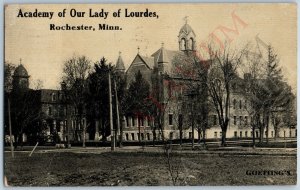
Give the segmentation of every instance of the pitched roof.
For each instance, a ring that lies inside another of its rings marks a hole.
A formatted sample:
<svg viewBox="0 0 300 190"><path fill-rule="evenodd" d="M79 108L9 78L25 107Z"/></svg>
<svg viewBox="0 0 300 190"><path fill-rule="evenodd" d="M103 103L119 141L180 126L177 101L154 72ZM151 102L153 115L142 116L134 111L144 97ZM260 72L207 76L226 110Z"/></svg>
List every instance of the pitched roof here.
<svg viewBox="0 0 300 190"><path fill-rule="evenodd" d="M147 65L151 70L154 66L154 59L155 58L151 57L142 56L138 54L141 58Z"/></svg>
<svg viewBox="0 0 300 190"><path fill-rule="evenodd" d="M119 70L125 70L125 68L123 60L120 54L116 63L116 69Z"/></svg>
<svg viewBox="0 0 300 190"><path fill-rule="evenodd" d="M185 54L181 51L178 51L168 50L163 47L162 47L156 51L156 52L151 55L155 59L155 63L170 63L176 55L183 54Z"/></svg>

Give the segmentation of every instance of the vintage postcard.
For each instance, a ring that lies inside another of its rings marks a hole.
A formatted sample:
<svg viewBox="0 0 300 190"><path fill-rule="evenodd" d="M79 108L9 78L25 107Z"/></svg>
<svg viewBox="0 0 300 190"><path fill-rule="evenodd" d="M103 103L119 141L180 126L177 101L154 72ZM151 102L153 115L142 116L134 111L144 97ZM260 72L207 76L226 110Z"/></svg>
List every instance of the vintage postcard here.
<svg viewBox="0 0 300 190"><path fill-rule="evenodd" d="M297 181L297 97L297 5L293 3L253 4L181 4L6 4L4 8L5 13L4 102L4 183L8 186L145 186L260 185L296 185Z"/></svg>

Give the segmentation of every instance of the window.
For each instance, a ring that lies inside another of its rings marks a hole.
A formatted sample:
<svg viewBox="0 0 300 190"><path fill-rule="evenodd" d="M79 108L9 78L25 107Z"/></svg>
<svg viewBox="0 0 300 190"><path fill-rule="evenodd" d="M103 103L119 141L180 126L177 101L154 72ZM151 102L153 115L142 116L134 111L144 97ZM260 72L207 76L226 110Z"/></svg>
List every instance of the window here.
<svg viewBox="0 0 300 190"><path fill-rule="evenodd" d="M237 131L234 131L234 137L237 138Z"/></svg>
<svg viewBox="0 0 300 190"><path fill-rule="evenodd" d="M245 100L244 108L247 109L247 100Z"/></svg>
<svg viewBox="0 0 300 190"><path fill-rule="evenodd" d="M245 131L245 136L247 139L248 135L248 131Z"/></svg>
<svg viewBox="0 0 300 190"><path fill-rule="evenodd" d="M214 132L214 138L217 138L217 132Z"/></svg>
<svg viewBox="0 0 300 190"><path fill-rule="evenodd" d="M150 140L150 133L147 133L147 140Z"/></svg>
<svg viewBox="0 0 300 190"><path fill-rule="evenodd" d="M173 125L173 114L169 114L169 125Z"/></svg>
<svg viewBox="0 0 300 190"><path fill-rule="evenodd" d="M243 134L242 136L242 131L240 131L240 138L242 138Z"/></svg>
<svg viewBox="0 0 300 190"><path fill-rule="evenodd" d="M271 137L274 137L274 131L271 131Z"/></svg>
<svg viewBox="0 0 300 190"><path fill-rule="evenodd" d="M239 117L240 123L240 125L242 125L243 117L241 116Z"/></svg>
<svg viewBox="0 0 300 190"><path fill-rule="evenodd" d="M189 132L189 139L192 139L192 132Z"/></svg>
<svg viewBox="0 0 300 190"><path fill-rule="evenodd" d="M52 107L49 107L48 110L48 114L51 115L52 115Z"/></svg>
<svg viewBox="0 0 300 190"><path fill-rule="evenodd" d="M135 126L135 119L136 118L132 117L132 126Z"/></svg>
<svg viewBox="0 0 300 190"><path fill-rule="evenodd" d="M193 51L194 49L194 42L193 38L190 38L191 48Z"/></svg>
<svg viewBox="0 0 300 190"><path fill-rule="evenodd" d="M57 95L59 96L59 100L62 100L63 99L63 95L64 94L60 93Z"/></svg>
<svg viewBox="0 0 300 190"><path fill-rule="evenodd" d="M52 97L52 101L56 101L56 97L55 93L52 93L51 95Z"/></svg>
<svg viewBox="0 0 300 190"><path fill-rule="evenodd" d="M236 109L236 99L234 99L233 102L233 109Z"/></svg>
<svg viewBox="0 0 300 190"><path fill-rule="evenodd" d="M174 139L173 138L173 132L170 132L169 137L170 135L170 140Z"/></svg>
<svg viewBox="0 0 300 190"><path fill-rule="evenodd" d="M78 130L81 130L81 123L79 121L78 126Z"/></svg>
<svg viewBox="0 0 300 190"><path fill-rule="evenodd" d="M259 132L257 130L256 132L256 138L260 137L259 136Z"/></svg>
<svg viewBox="0 0 300 190"><path fill-rule="evenodd" d="M142 118L140 118L140 122L141 126L144 126L144 119Z"/></svg>
<svg viewBox="0 0 300 190"><path fill-rule="evenodd" d="M292 137L292 131L289 131L289 136Z"/></svg>
<svg viewBox="0 0 300 190"><path fill-rule="evenodd" d="M222 138L222 130L220 133L220 138Z"/></svg>
<svg viewBox="0 0 300 190"><path fill-rule="evenodd" d="M134 140L135 140L134 133L131 133L131 139Z"/></svg>
<svg viewBox="0 0 300 190"><path fill-rule="evenodd" d="M239 108L242 109L242 100L240 100L239 103Z"/></svg>
<svg viewBox="0 0 300 190"><path fill-rule="evenodd" d="M234 116L234 125L236 125L236 116Z"/></svg>
<svg viewBox="0 0 300 190"><path fill-rule="evenodd" d="M217 125L217 115L213 115L213 125Z"/></svg>
<svg viewBox="0 0 300 190"><path fill-rule="evenodd" d="M183 37L181 40L181 50L186 50L187 49L186 45L186 41Z"/></svg>
<svg viewBox="0 0 300 190"><path fill-rule="evenodd" d="M249 117L245 116L245 125L249 124L248 123L248 118Z"/></svg>
<svg viewBox="0 0 300 190"><path fill-rule="evenodd" d="M158 140L161 140L162 136L162 134L160 132L158 135Z"/></svg>
<svg viewBox="0 0 300 190"><path fill-rule="evenodd" d="M127 115L126 120L126 126L129 127L129 117Z"/></svg>
<svg viewBox="0 0 300 190"><path fill-rule="evenodd" d="M181 130L182 129L183 121L183 115L181 114L179 114L178 121L178 126Z"/></svg>
<svg viewBox="0 0 300 190"><path fill-rule="evenodd" d="M129 140L129 136L127 132L125 135L126 142L127 141Z"/></svg>
<svg viewBox="0 0 300 190"><path fill-rule="evenodd" d="M141 133L141 140L144 140L144 133Z"/></svg>
<svg viewBox="0 0 300 190"><path fill-rule="evenodd" d="M284 131L284 137L286 137L286 131Z"/></svg>

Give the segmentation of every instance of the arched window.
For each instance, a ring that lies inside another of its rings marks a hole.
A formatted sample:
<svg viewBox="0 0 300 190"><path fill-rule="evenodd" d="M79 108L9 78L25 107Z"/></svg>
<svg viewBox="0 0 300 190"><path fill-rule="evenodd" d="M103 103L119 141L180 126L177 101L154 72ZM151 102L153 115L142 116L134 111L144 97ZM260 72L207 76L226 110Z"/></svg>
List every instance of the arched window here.
<svg viewBox="0 0 300 190"><path fill-rule="evenodd" d="M183 37L181 40L181 50L186 50L186 41Z"/></svg>
<svg viewBox="0 0 300 190"><path fill-rule="evenodd" d="M190 38L190 44L191 50L194 50L194 39L192 38Z"/></svg>
<svg viewBox="0 0 300 190"><path fill-rule="evenodd" d="M52 98L52 101L56 101L56 94L54 93L51 94Z"/></svg>
<svg viewBox="0 0 300 190"><path fill-rule="evenodd" d="M234 99L233 102L233 109L237 108L236 107L236 99Z"/></svg>

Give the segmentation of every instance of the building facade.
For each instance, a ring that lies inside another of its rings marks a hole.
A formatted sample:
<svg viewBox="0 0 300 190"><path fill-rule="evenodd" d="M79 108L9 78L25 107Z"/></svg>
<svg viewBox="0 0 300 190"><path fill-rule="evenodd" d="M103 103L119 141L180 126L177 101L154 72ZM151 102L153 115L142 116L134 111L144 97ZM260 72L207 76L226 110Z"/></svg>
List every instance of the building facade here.
<svg viewBox="0 0 300 190"><path fill-rule="evenodd" d="M136 141L152 141L154 137L158 140L166 139L169 140L182 138L183 139L201 139L205 136L206 139L220 139L222 136L222 132L218 122L218 117L212 105L205 104L209 98L207 93L199 83L198 71L193 66L193 61L197 60L199 64L203 65L207 70L202 74L206 76L210 66L207 67L208 61L199 60L196 55L196 35L192 28L189 24L185 23L181 28L177 37L178 45L178 50L167 50L163 45L149 57L143 56L141 52L137 53L127 70L126 70L124 62L120 53L116 63L116 71L127 79L127 87L135 78L135 76L139 71L150 85L150 94L148 99L154 106L158 117L148 113L143 113L127 114L121 116L122 134L123 141L135 142ZM38 101L35 104L39 113L43 116L32 125L41 125L45 126L44 131L49 138L47 141L64 142L68 141L73 142L82 142L84 137L88 141L100 141L102 138L99 126L99 121L96 120L89 128L94 128L83 135L83 128L89 122L84 116L79 121L74 107L67 102L63 84L61 90L44 89L34 90L29 88L29 76L27 71L23 65L19 65L15 70L13 77L13 88L30 91ZM227 134L227 138L241 139L251 138L254 132L254 136L258 139L260 134L259 129L252 130L250 123L252 118L249 111L251 106L247 100L245 93L247 85L247 81L251 75L245 74L243 78L236 76L231 88L230 104L229 113L230 119ZM296 137L297 130L295 126L282 126L278 132L276 133L278 137ZM271 139L275 137L275 130L270 120L268 134L264 130L264 136L268 135ZM27 134L24 132L23 142L27 140Z"/></svg>

